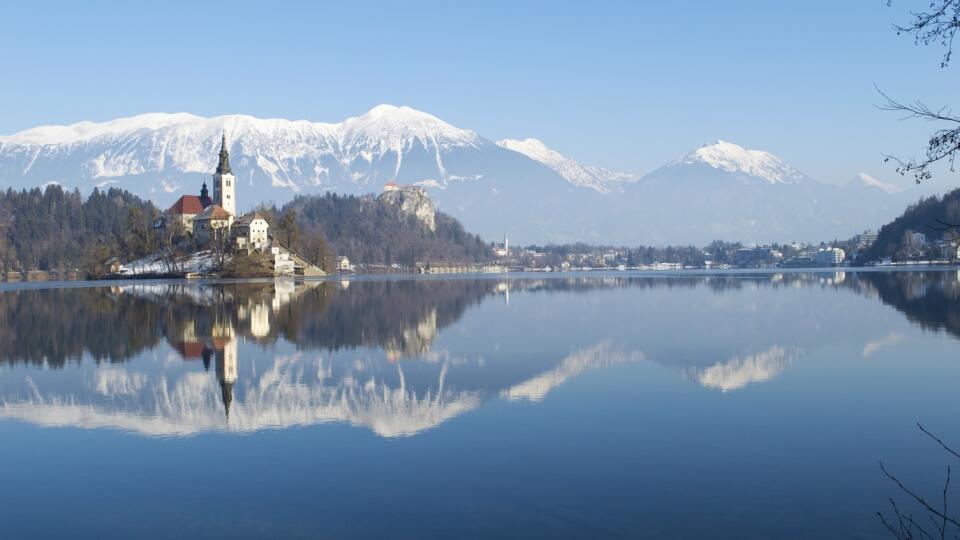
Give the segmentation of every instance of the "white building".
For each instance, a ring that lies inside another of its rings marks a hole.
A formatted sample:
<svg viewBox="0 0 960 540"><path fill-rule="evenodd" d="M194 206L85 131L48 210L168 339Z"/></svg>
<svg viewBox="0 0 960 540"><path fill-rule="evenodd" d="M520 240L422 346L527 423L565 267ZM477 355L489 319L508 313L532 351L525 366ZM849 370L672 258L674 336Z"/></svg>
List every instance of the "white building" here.
<svg viewBox="0 0 960 540"><path fill-rule="evenodd" d="M217 238L229 238L230 228L233 223L233 215L217 204L214 204L207 207L193 219L194 236L200 243L207 243Z"/></svg>
<svg viewBox="0 0 960 540"><path fill-rule="evenodd" d="M876 241L878 237L878 233L868 230L864 232L855 236L853 240L856 245L857 250L861 250L865 249L869 247Z"/></svg>
<svg viewBox="0 0 960 540"><path fill-rule="evenodd" d="M506 234L504 234L504 240L502 244L495 244L494 250L494 254L498 257L506 257L510 255L509 246L509 240Z"/></svg>
<svg viewBox="0 0 960 540"><path fill-rule="evenodd" d="M832 247L819 249L813 258L815 263L823 265L833 266L841 264L845 259L846 254L843 249Z"/></svg>
<svg viewBox="0 0 960 540"><path fill-rule="evenodd" d="M237 247L242 248L248 247L259 250L265 249L268 245L268 237L269 225L263 216L256 212L251 212L242 216L235 221L231 229L231 235L234 239Z"/></svg>
<svg viewBox="0 0 960 540"><path fill-rule="evenodd" d="M278 275L294 275L296 271L295 263L289 251L275 245L275 246L271 248L271 253L274 259L274 272Z"/></svg>

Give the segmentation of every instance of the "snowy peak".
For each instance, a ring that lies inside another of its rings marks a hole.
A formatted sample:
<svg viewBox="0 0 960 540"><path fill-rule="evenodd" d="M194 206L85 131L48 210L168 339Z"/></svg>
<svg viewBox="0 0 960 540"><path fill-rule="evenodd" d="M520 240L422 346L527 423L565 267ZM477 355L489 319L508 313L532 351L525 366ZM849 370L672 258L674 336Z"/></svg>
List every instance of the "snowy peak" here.
<svg viewBox="0 0 960 540"><path fill-rule="evenodd" d="M591 188L603 193L620 190L619 184L638 181L641 175L637 174L615 172L601 167L584 166L575 160L568 158L546 146L541 140L533 138L521 139L503 139L496 142L497 146L519 153L552 169L574 185Z"/></svg>
<svg viewBox="0 0 960 540"><path fill-rule="evenodd" d="M891 183L881 181L865 173L861 172L851 181L851 184L857 186L864 186L879 189L889 194L896 194L905 191L904 187Z"/></svg>
<svg viewBox="0 0 960 540"><path fill-rule="evenodd" d="M406 149L415 141L420 142L424 147L443 148L458 146L481 147L482 139L474 131L457 128L432 115L405 106L399 107L382 103L360 116L349 118L336 126L341 144L346 148L359 146L374 147L381 152L389 150Z"/></svg>
<svg viewBox="0 0 960 540"><path fill-rule="evenodd" d="M749 150L733 143L720 140L713 143L707 144L691 152L675 163L682 164L704 164L713 168L728 172L762 179L771 184L793 184L803 182L807 180L806 176L769 152L758 150Z"/></svg>

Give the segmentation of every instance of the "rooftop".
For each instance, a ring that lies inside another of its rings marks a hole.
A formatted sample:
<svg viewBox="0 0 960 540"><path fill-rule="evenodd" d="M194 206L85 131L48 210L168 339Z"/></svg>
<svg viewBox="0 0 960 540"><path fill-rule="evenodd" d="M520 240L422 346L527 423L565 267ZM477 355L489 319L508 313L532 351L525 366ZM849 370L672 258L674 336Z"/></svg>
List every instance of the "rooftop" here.
<svg viewBox="0 0 960 540"><path fill-rule="evenodd" d="M167 214L190 215L200 214L205 209L199 197L194 195L182 195L166 212Z"/></svg>
<svg viewBox="0 0 960 540"><path fill-rule="evenodd" d="M245 214L238 219L236 223L238 225L247 225L251 224L254 220L258 219L262 219L266 222L266 218L258 212L256 211Z"/></svg>
<svg viewBox="0 0 960 540"><path fill-rule="evenodd" d="M210 205L199 214L195 219L200 220L212 219L221 220L226 220L230 218L231 214L220 206L218 205Z"/></svg>

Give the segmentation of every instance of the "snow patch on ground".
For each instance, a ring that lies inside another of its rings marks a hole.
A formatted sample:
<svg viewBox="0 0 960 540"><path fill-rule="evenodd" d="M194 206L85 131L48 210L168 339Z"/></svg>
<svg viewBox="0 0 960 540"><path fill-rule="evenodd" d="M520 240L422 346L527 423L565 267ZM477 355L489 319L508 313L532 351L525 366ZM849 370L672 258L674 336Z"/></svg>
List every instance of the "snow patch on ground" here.
<svg viewBox="0 0 960 540"><path fill-rule="evenodd" d="M128 276L150 274L183 273L209 273L216 269L214 252L207 250L194 253L188 256L178 259L174 262L170 261L169 257L161 253L157 253L121 266L119 274Z"/></svg>

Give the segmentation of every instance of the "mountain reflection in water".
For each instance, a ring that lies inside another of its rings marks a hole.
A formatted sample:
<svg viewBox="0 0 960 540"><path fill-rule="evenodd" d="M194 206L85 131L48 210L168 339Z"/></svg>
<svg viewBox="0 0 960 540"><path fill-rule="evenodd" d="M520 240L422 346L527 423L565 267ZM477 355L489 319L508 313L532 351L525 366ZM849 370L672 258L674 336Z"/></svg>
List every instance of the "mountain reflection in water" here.
<svg viewBox="0 0 960 540"><path fill-rule="evenodd" d="M902 341L900 334L877 333L861 304L825 300L861 297L892 306L921 328L960 337L960 317L956 308L960 287L957 272L868 272L860 273L811 273L550 278L356 281L345 283L283 280L254 283L135 283L104 287L9 289L0 292L0 309L5 325L0 334L0 415L42 425L120 429L151 436L184 436L206 431L248 432L263 429L340 422L366 427L383 437L409 436L433 428L492 399L540 401L565 382L589 371L636 362L662 364L708 389L730 392L775 378L803 359L806 351L846 339L860 339L865 357Z"/></svg>

